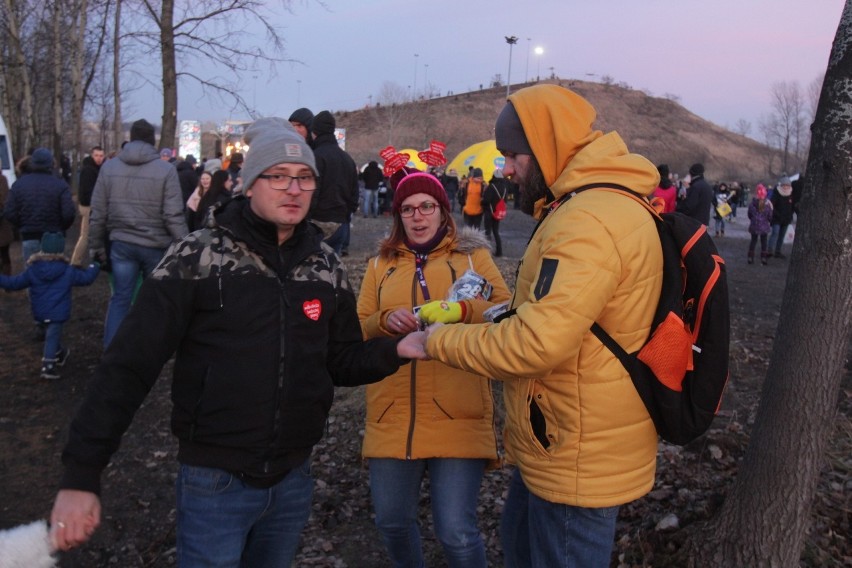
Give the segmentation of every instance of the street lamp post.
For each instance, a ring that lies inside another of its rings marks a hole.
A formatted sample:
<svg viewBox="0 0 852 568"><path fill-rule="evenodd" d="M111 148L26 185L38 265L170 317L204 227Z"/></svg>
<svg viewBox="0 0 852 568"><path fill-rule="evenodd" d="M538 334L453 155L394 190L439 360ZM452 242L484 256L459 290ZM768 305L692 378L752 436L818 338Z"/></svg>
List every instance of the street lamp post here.
<svg viewBox="0 0 852 568"><path fill-rule="evenodd" d="M428 81L428 70L429 66L428 64L424 64L424 89L426 93L426 97L427 99L431 98L431 96L430 89Z"/></svg>
<svg viewBox="0 0 852 568"><path fill-rule="evenodd" d="M526 61L525 76L524 83L528 83L529 61L531 42L531 38L527 38L528 44L527 54Z"/></svg>
<svg viewBox="0 0 852 568"><path fill-rule="evenodd" d="M511 76L512 50L513 46L517 43L518 39L516 36L505 36L505 40L509 45L510 50L509 55L509 61L507 77L507 99L510 94Z"/></svg>
<svg viewBox="0 0 852 568"><path fill-rule="evenodd" d="M544 51L542 47L539 46L535 48L535 53L537 57L537 70L536 81L540 81L540 71L541 55L542 55Z"/></svg>
<svg viewBox="0 0 852 568"><path fill-rule="evenodd" d="M414 53L415 60L414 75L414 79L412 93L412 99L413 101L416 97L417 74L417 70L419 54Z"/></svg>

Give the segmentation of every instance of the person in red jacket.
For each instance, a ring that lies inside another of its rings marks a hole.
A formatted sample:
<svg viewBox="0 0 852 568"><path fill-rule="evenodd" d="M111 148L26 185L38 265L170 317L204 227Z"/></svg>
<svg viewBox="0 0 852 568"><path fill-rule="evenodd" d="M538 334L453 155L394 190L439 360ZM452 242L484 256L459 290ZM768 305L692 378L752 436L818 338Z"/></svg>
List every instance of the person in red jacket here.
<svg viewBox="0 0 852 568"><path fill-rule="evenodd" d="M654 191L653 197L662 199L664 203L663 213L670 213L675 211L677 202L677 189L671 181L671 176L668 165L664 164L659 164L657 168L660 175L660 183Z"/></svg>

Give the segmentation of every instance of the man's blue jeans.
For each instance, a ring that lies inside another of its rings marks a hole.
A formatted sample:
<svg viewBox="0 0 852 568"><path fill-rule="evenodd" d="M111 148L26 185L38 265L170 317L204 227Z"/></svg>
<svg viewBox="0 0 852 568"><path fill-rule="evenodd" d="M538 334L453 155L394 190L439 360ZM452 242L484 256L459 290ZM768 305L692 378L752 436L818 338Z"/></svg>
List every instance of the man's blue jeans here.
<svg viewBox="0 0 852 568"><path fill-rule="evenodd" d="M788 224L772 224L768 244L768 250L770 254L774 252L777 255L781 253L782 246L788 229Z"/></svg>
<svg viewBox="0 0 852 568"><path fill-rule="evenodd" d="M104 348L108 347L111 341L130 308L140 275L144 278L150 275L163 256L165 249L152 248L113 240L110 244L110 260L112 269L113 291L109 304L105 322L104 337Z"/></svg>
<svg viewBox="0 0 852 568"><path fill-rule="evenodd" d="M530 493L516 468L513 474L502 516L500 530L506 568L528 568L537 567L560 568L609 568L619 507L593 508L583 508L546 501Z"/></svg>
<svg viewBox="0 0 852 568"><path fill-rule="evenodd" d="M378 204L378 189L365 189L363 196L363 214L365 217L370 216L376 217L378 214L379 209Z"/></svg>
<svg viewBox="0 0 852 568"><path fill-rule="evenodd" d="M350 227L349 220L343 222L333 234L325 240L325 243L332 247L339 256L345 247L344 246L348 241L349 237Z"/></svg>
<svg viewBox="0 0 852 568"><path fill-rule="evenodd" d="M313 482L308 459L272 488L260 489L244 484L239 478L222 470L200 467L181 465L176 485L177 499L177 563L182 568L286 568L290 566L297 552L301 533L310 515Z"/></svg>
<svg viewBox="0 0 852 568"><path fill-rule="evenodd" d="M24 271L26 268L26 264L29 258L34 254L38 253L41 248L41 241L37 239L33 240L23 240L21 248L22 255L22 259L24 264Z"/></svg>
<svg viewBox="0 0 852 568"><path fill-rule="evenodd" d="M432 513L436 536L442 545L448 566L452 568L474 568L487 566L484 544L477 522L476 509L480 487L486 464L485 459L463 459L441 458L411 460L370 458L369 463L371 493L376 515L376 524L394 567L419 568L424 565L418 521L418 508L421 484L425 471L429 471Z"/></svg>

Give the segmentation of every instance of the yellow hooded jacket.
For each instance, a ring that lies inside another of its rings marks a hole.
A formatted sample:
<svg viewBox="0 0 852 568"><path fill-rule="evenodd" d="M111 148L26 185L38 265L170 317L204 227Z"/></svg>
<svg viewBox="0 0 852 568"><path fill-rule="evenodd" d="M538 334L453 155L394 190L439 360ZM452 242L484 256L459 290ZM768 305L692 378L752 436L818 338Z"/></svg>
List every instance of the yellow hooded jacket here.
<svg viewBox="0 0 852 568"><path fill-rule="evenodd" d="M508 458L516 463L530 492L547 501L585 507L607 507L626 503L647 493L653 485L657 440L655 428L625 369L589 330L595 320L630 353L647 339L662 283L662 253L654 221L645 209L629 197L611 191L591 189L576 195L551 212L539 226L519 266L516 288L511 304L517 313L497 324L442 326L429 337L426 350L431 357L468 371L502 380L507 414L505 441ZM557 199L576 188L598 182L618 183L648 196L660 181L655 166L641 156L630 154L618 134L592 130L596 112L587 101L568 90L551 84L521 90L509 98L517 111L528 140L552 194Z"/></svg>
<svg viewBox="0 0 852 568"><path fill-rule="evenodd" d="M407 459L444 458L478 458L496 460L498 451L493 421L493 398L489 379L449 367L437 361L412 361L384 380L367 386L367 419L362 453L364 457ZM457 235L449 234L429 255L424 270L431 300L445 299L452 284L471 267L494 287L490 300L464 300L466 307L465 322L483 323L483 312L495 304L508 302L510 293L488 250L488 244L481 232L464 229ZM397 335L387 327L387 319L391 312L402 307L409 310L425 301L415 273L414 253L402 245L393 259L378 257L369 260L356 307L365 338Z"/></svg>

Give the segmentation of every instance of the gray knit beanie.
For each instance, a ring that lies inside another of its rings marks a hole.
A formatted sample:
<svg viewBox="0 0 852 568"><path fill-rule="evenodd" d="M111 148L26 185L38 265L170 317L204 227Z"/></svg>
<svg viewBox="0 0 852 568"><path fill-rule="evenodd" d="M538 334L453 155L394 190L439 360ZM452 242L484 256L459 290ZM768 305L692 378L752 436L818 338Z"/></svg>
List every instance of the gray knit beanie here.
<svg viewBox="0 0 852 568"><path fill-rule="evenodd" d="M497 119L495 126L496 147L500 150L517 154L533 155L533 152L528 141L518 114L511 102L507 102Z"/></svg>
<svg viewBox="0 0 852 568"><path fill-rule="evenodd" d="M241 171L244 191L250 189L259 175L269 168L281 163L303 164L311 168L315 175L318 175L313 152L302 137L287 120L277 117L268 117L259 119L249 126L244 133L243 140L249 147Z"/></svg>

